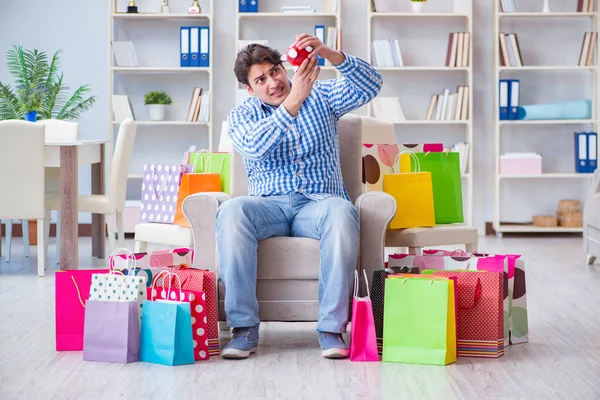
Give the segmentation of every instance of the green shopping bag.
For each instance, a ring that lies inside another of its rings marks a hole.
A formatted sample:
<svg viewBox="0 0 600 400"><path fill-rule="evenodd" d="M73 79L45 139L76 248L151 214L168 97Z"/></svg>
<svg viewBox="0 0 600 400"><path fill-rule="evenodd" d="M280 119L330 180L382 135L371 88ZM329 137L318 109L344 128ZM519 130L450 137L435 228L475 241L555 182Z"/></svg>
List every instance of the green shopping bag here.
<svg viewBox="0 0 600 400"><path fill-rule="evenodd" d="M382 361L418 364L445 365L455 362L457 357L455 293L455 278L451 278L428 275L420 275L401 274L389 276L385 281L383 336L383 348Z"/></svg>
<svg viewBox="0 0 600 400"><path fill-rule="evenodd" d="M193 172L198 173L219 173L221 182L221 191L228 194L231 194L230 184L231 176L231 153L225 152L217 152L200 151L196 152L188 152L188 164L193 164Z"/></svg>
<svg viewBox="0 0 600 400"><path fill-rule="evenodd" d="M462 183L460 167L459 152L422 152L420 153L415 153L419 161L421 172L427 171L431 173L433 192L435 219L436 224L460 223L464 222L462 191ZM411 162L411 171L414 172L416 167L415 163Z"/></svg>

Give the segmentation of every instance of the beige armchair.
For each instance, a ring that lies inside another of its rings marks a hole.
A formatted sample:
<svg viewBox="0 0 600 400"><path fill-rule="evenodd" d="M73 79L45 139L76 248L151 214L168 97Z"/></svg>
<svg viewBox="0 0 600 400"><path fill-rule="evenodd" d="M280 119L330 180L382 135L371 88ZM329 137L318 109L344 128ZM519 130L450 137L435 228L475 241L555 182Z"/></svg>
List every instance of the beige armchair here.
<svg viewBox="0 0 600 400"><path fill-rule="evenodd" d="M257 295L259 302L259 314L261 321L317 321L318 315L319 241L309 238L273 237L260 242L258 248ZM395 212L395 200L389 195L382 192L370 192L361 194L361 118L355 115L346 115L339 121L338 126L341 166L345 184L351 199L358 208L360 224L360 243L358 269L365 269L370 277L373 270L383 268L385 229ZM191 225L194 239L195 257L194 264L196 268L209 269L216 273L218 285L219 317L221 321L226 320L224 309L224 292L218 276L219 272L217 260L215 237L215 223L217 210L220 204L230 198L226 193L199 193L187 197L183 203L183 211ZM232 157L232 197L247 195L247 177L241 156L234 151ZM366 293L363 285L360 289L363 297Z"/></svg>
<svg viewBox="0 0 600 400"><path fill-rule="evenodd" d="M583 215L583 223L584 231L583 235L584 243L584 249L586 256L587 265L593 264L599 254L600 256L600 170L597 168L593 174L590 190L584 202Z"/></svg>

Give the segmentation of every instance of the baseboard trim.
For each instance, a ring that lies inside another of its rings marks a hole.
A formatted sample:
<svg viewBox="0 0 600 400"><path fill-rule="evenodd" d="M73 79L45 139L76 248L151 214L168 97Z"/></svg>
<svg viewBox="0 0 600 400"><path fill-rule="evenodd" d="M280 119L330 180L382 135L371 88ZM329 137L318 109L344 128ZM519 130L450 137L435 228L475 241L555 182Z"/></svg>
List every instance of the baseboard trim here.
<svg viewBox="0 0 600 400"><path fill-rule="evenodd" d="M80 223L78 226L78 237L91 237L92 230L91 223ZM12 232L12 237L22 237L22 227L20 223L13 223ZM50 227L50 237L56 237L56 224L51 222ZM0 235L4 237L6 236L6 229L5 224L1 224ZM134 233L132 232L125 232L125 238L134 238Z"/></svg>

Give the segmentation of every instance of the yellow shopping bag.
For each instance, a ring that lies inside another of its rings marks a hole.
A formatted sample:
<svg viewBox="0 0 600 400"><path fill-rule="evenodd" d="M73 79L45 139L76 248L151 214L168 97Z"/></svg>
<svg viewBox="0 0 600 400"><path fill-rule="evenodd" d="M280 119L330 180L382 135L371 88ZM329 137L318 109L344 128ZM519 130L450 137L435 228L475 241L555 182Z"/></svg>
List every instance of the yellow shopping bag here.
<svg viewBox="0 0 600 400"><path fill-rule="evenodd" d="M396 214L389 224L389 228L394 229L399 229L413 227L426 227L435 225L435 219L432 182L430 172L420 172L420 166L418 158L413 153L409 153L414 160L417 169L416 172L405 172L385 174L383 178L383 191L391 195L396 200ZM404 152L400 152L396 158L395 167L399 162L400 157Z"/></svg>

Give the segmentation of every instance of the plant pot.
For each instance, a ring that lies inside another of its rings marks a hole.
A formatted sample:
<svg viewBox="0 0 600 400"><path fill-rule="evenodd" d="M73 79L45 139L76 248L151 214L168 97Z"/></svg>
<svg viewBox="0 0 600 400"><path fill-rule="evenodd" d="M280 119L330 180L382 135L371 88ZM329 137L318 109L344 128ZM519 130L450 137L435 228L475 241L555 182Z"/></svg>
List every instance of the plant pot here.
<svg viewBox="0 0 600 400"><path fill-rule="evenodd" d="M36 122L37 115L37 111L32 111L25 114L25 120L28 121L32 122Z"/></svg>
<svg viewBox="0 0 600 400"><path fill-rule="evenodd" d="M166 109L166 105L162 104L148 104L150 105L146 105L146 106L148 110L149 119L152 121L161 121L165 119Z"/></svg>
<svg viewBox="0 0 600 400"><path fill-rule="evenodd" d="M411 7L413 12L416 13L422 13L426 2L424 1L415 2L417 1L411 1Z"/></svg>

